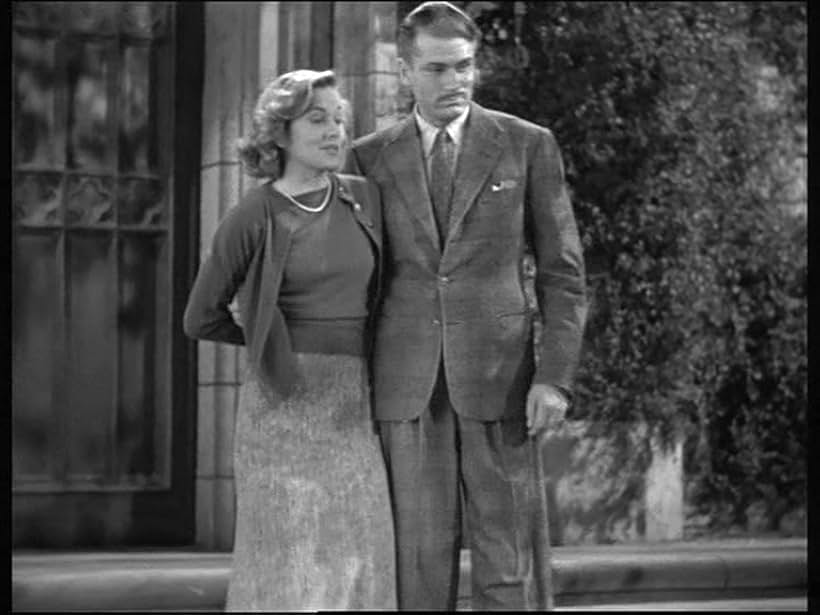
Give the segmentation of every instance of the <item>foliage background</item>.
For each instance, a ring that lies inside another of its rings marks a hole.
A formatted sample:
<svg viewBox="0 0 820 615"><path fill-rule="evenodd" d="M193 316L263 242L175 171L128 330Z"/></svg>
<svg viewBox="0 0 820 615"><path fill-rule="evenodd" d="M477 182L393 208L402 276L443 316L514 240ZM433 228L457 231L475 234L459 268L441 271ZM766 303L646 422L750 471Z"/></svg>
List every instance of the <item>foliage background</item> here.
<svg viewBox="0 0 820 615"><path fill-rule="evenodd" d="M476 101L549 127L558 138L584 244L592 303L574 407L593 424L602 426L621 454L612 467L639 472L649 463L651 435L670 443L678 433L684 438L688 533L753 532L805 533L806 488L806 285L807 281L805 175L806 99L806 8L804 3L456 2L475 17L485 36L478 55L481 74ZM417 3L402 3L404 13Z"/></svg>

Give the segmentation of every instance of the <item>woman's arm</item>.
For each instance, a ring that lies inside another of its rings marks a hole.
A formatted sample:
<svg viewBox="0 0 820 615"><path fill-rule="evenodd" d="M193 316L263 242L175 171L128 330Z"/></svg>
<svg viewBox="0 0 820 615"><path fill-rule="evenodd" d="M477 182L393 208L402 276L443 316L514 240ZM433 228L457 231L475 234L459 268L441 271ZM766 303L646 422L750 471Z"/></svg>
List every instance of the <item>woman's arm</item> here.
<svg viewBox="0 0 820 615"><path fill-rule="evenodd" d="M183 324L185 334L193 338L242 345L246 344L243 329L237 324L232 316L229 306L246 275L250 263L263 237L264 221L259 219L261 209L246 200L228 213L218 227L213 239L211 250L202 263L191 291L184 315Z"/></svg>

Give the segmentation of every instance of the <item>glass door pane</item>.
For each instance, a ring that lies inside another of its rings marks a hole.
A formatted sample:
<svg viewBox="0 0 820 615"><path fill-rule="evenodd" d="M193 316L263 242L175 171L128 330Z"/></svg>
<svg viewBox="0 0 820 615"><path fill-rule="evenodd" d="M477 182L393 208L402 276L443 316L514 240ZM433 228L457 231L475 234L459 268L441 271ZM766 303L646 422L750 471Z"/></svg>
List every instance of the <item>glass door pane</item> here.
<svg viewBox="0 0 820 615"><path fill-rule="evenodd" d="M54 231L16 234L14 238L13 280L12 345L13 378L12 378L13 481L39 482L48 481L52 473L51 436L52 412L61 364L58 353L61 337L61 329L55 312L61 302L59 261L60 235Z"/></svg>

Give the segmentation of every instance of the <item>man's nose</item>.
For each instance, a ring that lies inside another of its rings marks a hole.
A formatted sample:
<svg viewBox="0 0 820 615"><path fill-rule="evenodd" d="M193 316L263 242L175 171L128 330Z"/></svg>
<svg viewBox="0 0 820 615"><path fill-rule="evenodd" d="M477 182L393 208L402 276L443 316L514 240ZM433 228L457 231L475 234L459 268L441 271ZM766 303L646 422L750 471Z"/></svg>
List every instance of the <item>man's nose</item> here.
<svg viewBox="0 0 820 615"><path fill-rule="evenodd" d="M450 89L457 89L469 82L470 76L468 71L459 71L453 68L443 72L442 83L443 87Z"/></svg>
<svg viewBox="0 0 820 615"><path fill-rule="evenodd" d="M456 71L451 68L444 70L440 73L439 82L441 87L445 89L449 89L453 87L457 82L456 75Z"/></svg>

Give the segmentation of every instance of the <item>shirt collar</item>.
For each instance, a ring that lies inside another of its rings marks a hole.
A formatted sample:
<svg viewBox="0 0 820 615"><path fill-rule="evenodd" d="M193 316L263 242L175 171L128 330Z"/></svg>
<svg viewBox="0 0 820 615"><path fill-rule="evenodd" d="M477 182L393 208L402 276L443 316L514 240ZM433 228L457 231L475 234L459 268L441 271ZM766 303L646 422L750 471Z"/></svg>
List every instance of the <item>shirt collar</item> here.
<svg viewBox="0 0 820 615"><path fill-rule="evenodd" d="M416 104L414 108L414 115L421 135L423 150L425 158L429 157L432 148L439 128L431 124L422 117ZM453 141L457 151L460 147L461 141L463 137L465 123L470 110L469 104L466 109L444 127Z"/></svg>

